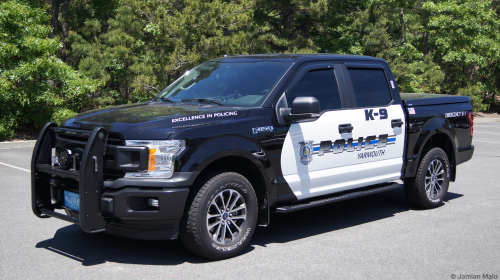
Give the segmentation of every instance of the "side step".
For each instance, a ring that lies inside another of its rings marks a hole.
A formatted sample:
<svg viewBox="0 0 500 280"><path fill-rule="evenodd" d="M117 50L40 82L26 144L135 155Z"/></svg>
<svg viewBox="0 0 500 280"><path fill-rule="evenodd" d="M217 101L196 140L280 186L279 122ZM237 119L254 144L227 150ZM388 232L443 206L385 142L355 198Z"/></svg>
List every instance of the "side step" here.
<svg viewBox="0 0 500 280"><path fill-rule="evenodd" d="M351 192L347 193L343 193L339 195L312 201L306 203L298 204L287 206L281 206L276 208L274 212L277 213L289 213L295 211L301 210L318 206L324 205L341 201L351 199L368 195L378 193L395 189L400 188L403 184L393 183L388 183L384 184L379 184L372 187L368 189L365 188L361 190L355 190Z"/></svg>

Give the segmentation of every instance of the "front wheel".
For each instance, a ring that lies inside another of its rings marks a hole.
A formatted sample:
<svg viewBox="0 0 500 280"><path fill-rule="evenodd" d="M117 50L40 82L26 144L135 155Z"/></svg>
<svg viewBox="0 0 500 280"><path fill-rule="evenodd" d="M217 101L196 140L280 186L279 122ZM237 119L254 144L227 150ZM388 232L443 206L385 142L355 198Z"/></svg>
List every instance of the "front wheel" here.
<svg viewBox="0 0 500 280"><path fill-rule="evenodd" d="M427 209L434 208L441 205L447 193L450 179L450 166L448 158L445 152L439 148L432 148L425 154L420 163L415 177L405 179L404 185L406 197L410 203L416 206Z"/></svg>
<svg viewBox="0 0 500 280"><path fill-rule="evenodd" d="M203 257L216 260L232 257L240 253L248 244L255 230L257 219L257 200L255 192L247 179L238 173L230 172L222 172L211 177L205 181L192 198L188 210L181 224L180 237L184 245L192 252Z"/></svg>

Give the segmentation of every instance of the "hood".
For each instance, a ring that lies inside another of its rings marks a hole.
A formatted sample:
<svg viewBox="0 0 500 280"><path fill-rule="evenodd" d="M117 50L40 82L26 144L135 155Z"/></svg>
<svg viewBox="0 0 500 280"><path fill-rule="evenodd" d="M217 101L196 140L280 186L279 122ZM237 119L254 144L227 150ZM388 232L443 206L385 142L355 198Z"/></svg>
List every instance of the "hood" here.
<svg viewBox="0 0 500 280"><path fill-rule="evenodd" d="M134 139L138 140L153 139L151 140L166 139L175 130L194 125L202 125L227 121L244 118L250 109L244 108L222 107L203 104L174 104L159 102L145 102L111 107L89 111L84 113L78 114L63 122L61 126L63 127L87 130L91 130L96 127L101 127L105 128L109 131L121 133L125 139L130 140Z"/></svg>

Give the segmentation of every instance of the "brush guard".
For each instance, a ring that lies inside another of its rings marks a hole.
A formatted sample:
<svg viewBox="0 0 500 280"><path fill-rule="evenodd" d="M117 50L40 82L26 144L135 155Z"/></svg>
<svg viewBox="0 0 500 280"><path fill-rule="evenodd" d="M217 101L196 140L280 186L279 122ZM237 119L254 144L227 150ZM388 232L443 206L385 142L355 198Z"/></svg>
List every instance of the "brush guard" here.
<svg viewBox="0 0 500 280"><path fill-rule="evenodd" d="M107 145L108 133L106 129L99 127L94 128L91 132L86 131L58 128L55 123L49 122L44 125L39 135L33 152L31 168L32 209L35 215L41 218L55 217L72 223L79 224L84 231L88 233L94 233L104 231L106 223L102 216L101 209L101 194L103 187L103 160ZM80 166L79 170L74 169L70 170L60 168L56 166L52 166L52 150L56 144L56 132L72 133L77 136L88 137L84 151L81 157ZM79 207L79 218L55 212L55 205L51 202L50 181L53 175L76 179L78 181L80 202Z"/></svg>

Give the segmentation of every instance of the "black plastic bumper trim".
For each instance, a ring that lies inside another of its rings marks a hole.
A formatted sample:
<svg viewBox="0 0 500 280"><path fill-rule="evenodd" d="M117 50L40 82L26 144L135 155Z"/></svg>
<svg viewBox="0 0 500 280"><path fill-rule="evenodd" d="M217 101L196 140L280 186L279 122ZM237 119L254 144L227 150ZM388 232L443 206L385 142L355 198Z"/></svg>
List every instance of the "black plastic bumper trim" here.
<svg viewBox="0 0 500 280"><path fill-rule="evenodd" d="M458 165L463 163L466 162L471 159L474 153L475 148L474 145L470 145L470 146L459 147L458 149L457 160L456 164Z"/></svg>
<svg viewBox="0 0 500 280"><path fill-rule="evenodd" d="M101 210L104 212L113 213L114 211L114 202L112 198L108 198L104 197L102 198L101 199Z"/></svg>
<svg viewBox="0 0 500 280"><path fill-rule="evenodd" d="M173 219L180 219L183 215L186 201L189 193L189 187L185 187L183 188L167 188L155 190L148 190L137 188L129 188L113 193L107 192L103 193L103 199L109 198L113 199L113 210L112 214L114 217L126 220L150 220ZM131 198L151 198L158 199L159 206L158 210L150 211L152 210L144 211L138 210L134 211L128 206L127 201Z"/></svg>
<svg viewBox="0 0 500 280"><path fill-rule="evenodd" d="M104 187L112 189L120 189L126 187L143 187L166 188L187 187L193 184L200 171L196 171L194 172L175 172L173 176L168 179L154 178L121 178L114 181L104 181Z"/></svg>
<svg viewBox="0 0 500 280"><path fill-rule="evenodd" d="M474 150L474 146L472 145L469 145L460 147L457 148L458 152L462 152L472 150Z"/></svg>

